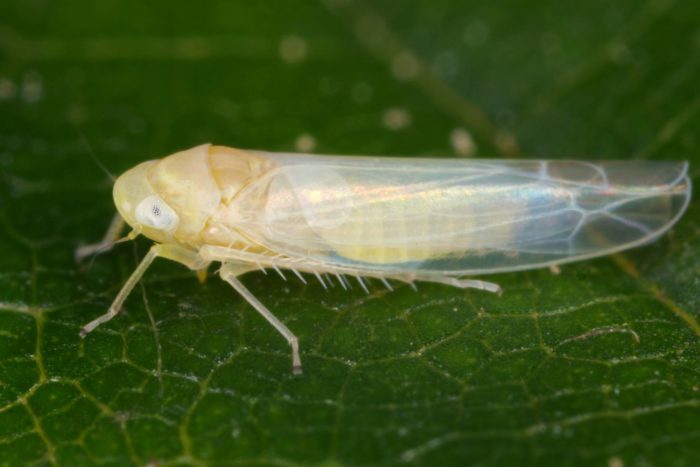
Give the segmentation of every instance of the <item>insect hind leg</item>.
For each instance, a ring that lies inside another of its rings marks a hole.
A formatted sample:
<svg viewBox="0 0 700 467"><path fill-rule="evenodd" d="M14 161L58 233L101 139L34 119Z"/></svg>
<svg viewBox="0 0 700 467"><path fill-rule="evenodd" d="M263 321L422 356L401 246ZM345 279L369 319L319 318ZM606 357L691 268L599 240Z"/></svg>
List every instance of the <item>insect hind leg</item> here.
<svg viewBox="0 0 700 467"><path fill-rule="evenodd" d="M473 279L462 279L455 277L440 275L420 275L410 274L408 275L386 276L381 279L393 279L412 284L417 281L426 282L430 282L448 285L462 289L475 289L487 291L501 295L502 291L501 287L495 283Z"/></svg>
<svg viewBox="0 0 700 467"><path fill-rule="evenodd" d="M235 263L224 263L219 272L220 277L227 282L287 340L292 350L292 369L294 374L302 374L302 368L299 351L298 338L264 305L242 284L237 277L253 269L248 266Z"/></svg>
<svg viewBox="0 0 700 467"><path fill-rule="evenodd" d="M496 283L473 279L462 279L451 277L442 277L434 279L426 279L433 282L441 283L463 289L471 288L491 292L502 296L502 288Z"/></svg>

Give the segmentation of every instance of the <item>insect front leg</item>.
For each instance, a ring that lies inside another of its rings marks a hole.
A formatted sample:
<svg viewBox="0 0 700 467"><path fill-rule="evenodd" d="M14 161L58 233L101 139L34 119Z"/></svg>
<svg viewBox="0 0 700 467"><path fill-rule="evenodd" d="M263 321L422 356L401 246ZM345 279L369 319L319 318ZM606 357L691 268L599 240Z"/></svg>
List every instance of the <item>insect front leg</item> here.
<svg viewBox="0 0 700 467"><path fill-rule="evenodd" d="M287 340L292 350L292 369L294 374L301 374L302 368L299 352L298 338L276 317L239 281L237 277L256 268L247 265L236 263L224 263L219 273L222 279L226 281L254 308Z"/></svg>
<svg viewBox="0 0 700 467"><path fill-rule="evenodd" d="M83 259L95 253L109 251L119 238L121 232L125 225L123 218L117 213L113 218L103 238L100 242L81 246L75 250L75 258L76 262L80 262Z"/></svg>
<svg viewBox="0 0 700 467"><path fill-rule="evenodd" d="M133 272L117 295L106 313L93 320L82 328L79 335L83 338L97 327L115 317L119 312L125 300L151 264L156 258L161 257L169 259L181 263L194 270L198 270L202 269L208 265L209 261L202 259L196 251L190 250L177 245L161 244L153 245Z"/></svg>

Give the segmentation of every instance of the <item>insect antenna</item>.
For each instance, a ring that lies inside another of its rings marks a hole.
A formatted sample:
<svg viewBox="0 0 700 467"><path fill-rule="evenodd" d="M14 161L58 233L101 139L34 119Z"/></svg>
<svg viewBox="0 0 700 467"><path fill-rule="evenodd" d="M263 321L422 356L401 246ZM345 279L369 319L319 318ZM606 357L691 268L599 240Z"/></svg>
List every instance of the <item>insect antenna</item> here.
<svg viewBox="0 0 700 467"><path fill-rule="evenodd" d="M99 159L96 155L92 147L82 131L78 128L75 129L82 143L85 147L89 156L93 161L113 182L116 181L116 178L106 167Z"/></svg>

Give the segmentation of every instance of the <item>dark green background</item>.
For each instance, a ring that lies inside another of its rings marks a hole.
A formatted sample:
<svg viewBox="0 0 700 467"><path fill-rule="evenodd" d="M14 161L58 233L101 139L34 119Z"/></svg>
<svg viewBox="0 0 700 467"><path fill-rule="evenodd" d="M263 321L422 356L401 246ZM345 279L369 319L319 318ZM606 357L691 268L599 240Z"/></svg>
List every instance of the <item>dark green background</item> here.
<svg viewBox="0 0 700 467"><path fill-rule="evenodd" d="M695 1L667 0L508 1L278 0L200 2L3 0L0 9L0 465L59 464L257 465L340 464L687 466L700 465L700 211L696 202L671 233L651 246L563 268L558 277L547 270L492 276L505 290L503 297L427 284L390 293L377 283L369 297L356 288L349 292L254 273L243 282L301 338L304 376L291 376L287 343L217 277L202 286L181 266L161 260L127 302L124 314L80 341L79 327L103 312L149 243L143 239L96 258L89 271L73 264L75 246L100 238L112 215L109 178L93 163L78 133L83 133L104 165L117 174L143 160L205 142L272 150L295 150L300 135L310 135L316 142L313 152L457 157L450 136L456 129L472 136L477 156L505 157L690 159L693 181L700 179L700 8Z"/></svg>

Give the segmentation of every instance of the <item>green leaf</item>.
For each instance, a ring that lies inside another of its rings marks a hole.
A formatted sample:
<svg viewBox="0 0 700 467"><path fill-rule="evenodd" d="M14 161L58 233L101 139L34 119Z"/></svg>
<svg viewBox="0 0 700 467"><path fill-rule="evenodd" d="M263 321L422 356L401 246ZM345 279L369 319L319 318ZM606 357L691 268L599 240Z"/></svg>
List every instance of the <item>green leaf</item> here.
<svg viewBox="0 0 700 467"><path fill-rule="evenodd" d="M611 257L564 266L558 276L546 270L492 276L505 290L503 297L429 284L389 292L376 282L369 296L356 287L347 292L254 272L243 279L252 292L300 337L304 375L293 377L286 341L216 276L202 286L183 266L158 260L129 299L122 314L81 341L78 330L104 311L149 244L144 240L122 245L81 267L72 260L76 246L100 239L113 213L109 179L89 157L81 132L103 164L117 174L141 161L209 141L232 146L325 153L562 158L690 159L693 181L700 179L698 4L679 0L555 2L537 0L498 2L459 1L279 0L193 3L71 0L49 3L7 0L0 9L0 464L84 465L292 464L575 465L700 465L700 210L696 202L674 230L652 245Z"/></svg>

